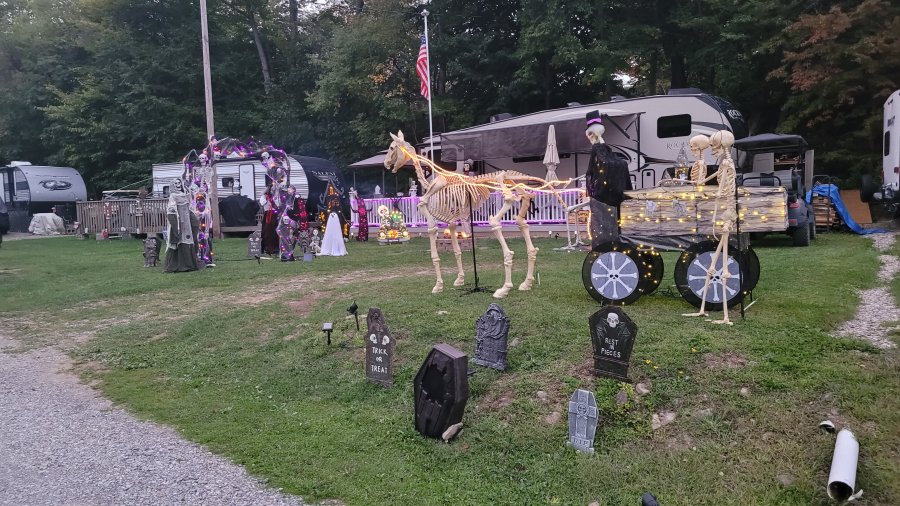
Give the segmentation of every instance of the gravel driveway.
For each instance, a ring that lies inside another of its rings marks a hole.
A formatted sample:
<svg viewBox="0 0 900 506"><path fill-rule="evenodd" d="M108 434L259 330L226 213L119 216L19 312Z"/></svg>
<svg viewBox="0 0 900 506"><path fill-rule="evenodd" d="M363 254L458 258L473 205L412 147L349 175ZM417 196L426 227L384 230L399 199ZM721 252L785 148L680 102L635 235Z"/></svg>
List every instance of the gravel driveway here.
<svg viewBox="0 0 900 506"><path fill-rule="evenodd" d="M67 371L71 363L65 354L53 347L22 353L9 353L15 341L0 335L0 505L202 505L303 505L302 501L267 488L242 468L198 445L185 441L173 429L138 420L123 410L115 407Z"/></svg>

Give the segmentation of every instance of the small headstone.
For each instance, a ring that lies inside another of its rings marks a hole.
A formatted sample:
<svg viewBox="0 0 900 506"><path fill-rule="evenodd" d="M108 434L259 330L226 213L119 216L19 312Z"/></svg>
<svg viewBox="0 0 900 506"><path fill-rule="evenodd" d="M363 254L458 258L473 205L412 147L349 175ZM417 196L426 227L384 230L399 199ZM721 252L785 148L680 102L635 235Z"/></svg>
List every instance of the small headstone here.
<svg viewBox="0 0 900 506"><path fill-rule="evenodd" d="M254 231L248 238L248 258L253 259L262 257L261 244L261 233L258 231Z"/></svg>
<svg viewBox="0 0 900 506"><path fill-rule="evenodd" d="M367 379L372 382L377 383L385 387L392 387L393 383L393 360L394 340L386 324L381 310L377 308L370 308L367 317L366 354L365 366Z"/></svg>
<svg viewBox="0 0 900 506"><path fill-rule="evenodd" d="M594 366L594 372L595 376L608 377L622 381L631 382L628 376L628 372L632 350L637 332L637 326L624 312L619 306L605 306L592 315L589 319L593 346Z"/></svg>
<svg viewBox="0 0 900 506"><path fill-rule="evenodd" d="M473 363L500 371L505 371L507 364L507 354L508 334L510 325L509 319L498 304L491 303L486 312L476 321L476 345Z"/></svg>
<svg viewBox="0 0 900 506"><path fill-rule="evenodd" d="M145 267L154 267L156 266L161 248L161 240L154 236L148 238L143 241L144 247L143 255L145 260Z"/></svg>
<svg viewBox="0 0 900 506"><path fill-rule="evenodd" d="M461 422L469 395L467 357L465 353L447 344L442 343L434 346L417 373L414 380L415 429L425 437L440 438L449 427Z"/></svg>
<svg viewBox="0 0 900 506"><path fill-rule="evenodd" d="M590 453L594 452L593 444L598 420L598 410L593 392L581 389L577 389L571 396L568 408L569 444L579 451Z"/></svg>

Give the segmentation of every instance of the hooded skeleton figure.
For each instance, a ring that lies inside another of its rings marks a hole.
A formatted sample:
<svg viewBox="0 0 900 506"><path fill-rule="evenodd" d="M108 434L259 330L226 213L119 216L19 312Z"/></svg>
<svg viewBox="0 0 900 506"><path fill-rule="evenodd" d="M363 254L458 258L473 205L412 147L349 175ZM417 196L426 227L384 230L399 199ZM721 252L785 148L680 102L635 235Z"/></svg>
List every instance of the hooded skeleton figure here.
<svg viewBox="0 0 900 506"><path fill-rule="evenodd" d="M591 213L591 230L592 246L596 247L602 243L618 240L618 207L625 198L624 192L632 189L631 179L626 161L615 155L602 137L605 131L599 111L591 111L586 116L586 136L592 145L590 159L586 175L586 186Z"/></svg>
<svg viewBox="0 0 900 506"><path fill-rule="evenodd" d="M168 231L169 237L167 249L175 249L180 244L194 245L194 241L190 218L190 211L191 199L185 190L184 183L181 178L176 178L172 181L169 199L166 211L168 219Z"/></svg>

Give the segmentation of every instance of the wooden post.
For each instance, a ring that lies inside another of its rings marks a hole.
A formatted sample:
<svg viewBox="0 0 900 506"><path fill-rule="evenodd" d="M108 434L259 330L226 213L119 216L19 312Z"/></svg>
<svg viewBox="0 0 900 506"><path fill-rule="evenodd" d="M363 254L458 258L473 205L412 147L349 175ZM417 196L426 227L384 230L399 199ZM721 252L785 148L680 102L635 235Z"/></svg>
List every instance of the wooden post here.
<svg viewBox="0 0 900 506"><path fill-rule="evenodd" d="M207 200L210 207L212 222L212 235L218 239L222 237L220 226L218 202L218 181L213 141L215 136L212 98L211 77L207 13L207 0L200 0L201 30L203 63L206 118L208 155L212 172L212 179Z"/></svg>

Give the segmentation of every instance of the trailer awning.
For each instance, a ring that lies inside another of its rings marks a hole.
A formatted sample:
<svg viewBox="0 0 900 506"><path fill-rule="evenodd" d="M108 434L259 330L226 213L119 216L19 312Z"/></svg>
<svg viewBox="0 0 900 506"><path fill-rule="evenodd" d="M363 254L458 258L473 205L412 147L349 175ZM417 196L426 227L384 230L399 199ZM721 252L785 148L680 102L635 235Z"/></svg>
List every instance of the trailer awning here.
<svg viewBox="0 0 900 506"><path fill-rule="evenodd" d="M544 157L547 145L547 132L550 125L555 127L557 139L557 149L560 154L575 153L590 153L591 146L584 134L585 128L585 115L592 110L599 111L604 118L604 125L608 134L615 129L624 132L635 132L635 127L639 114L608 107L608 103L543 111L441 134L441 160L447 162L463 161L467 159L478 160L524 157Z"/></svg>
<svg viewBox="0 0 900 506"><path fill-rule="evenodd" d="M384 169L384 161L386 156L387 150L370 157L350 164L349 167L354 169L363 168L374 168L376 167ZM413 167L411 161L407 161L404 166Z"/></svg>
<svg viewBox="0 0 900 506"><path fill-rule="evenodd" d="M775 149L804 149L808 146L804 138L798 135L788 134L764 133L736 140L733 146L736 149L747 152L758 151L769 151Z"/></svg>

